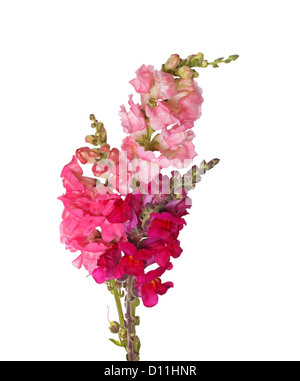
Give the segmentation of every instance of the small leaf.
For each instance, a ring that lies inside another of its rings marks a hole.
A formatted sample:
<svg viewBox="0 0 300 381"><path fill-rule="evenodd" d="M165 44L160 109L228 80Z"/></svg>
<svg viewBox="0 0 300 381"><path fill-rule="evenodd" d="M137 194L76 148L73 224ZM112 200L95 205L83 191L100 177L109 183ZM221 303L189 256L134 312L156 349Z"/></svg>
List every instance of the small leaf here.
<svg viewBox="0 0 300 381"><path fill-rule="evenodd" d="M120 342L110 338L109 340L116 345L122 347L123 346Z"/></svg>
<svg viewBox="0 0 300 381"><path fill-rule="evenodd" d="M222 58L215 59L214 63L219 63L223 61L224 57L220 57Z"/></svg>

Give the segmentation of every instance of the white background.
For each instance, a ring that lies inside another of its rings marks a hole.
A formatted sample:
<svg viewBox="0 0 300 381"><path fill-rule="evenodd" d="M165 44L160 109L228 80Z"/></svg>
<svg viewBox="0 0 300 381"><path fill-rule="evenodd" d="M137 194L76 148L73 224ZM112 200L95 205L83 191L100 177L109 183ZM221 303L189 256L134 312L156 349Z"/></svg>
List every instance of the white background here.
<svg viewBox="0 0 300 381"><path fill-rule="evenodd" d="M299 191L299 16L296 0L274 1L168 1L13 1L0 1L0 36L1 179L0 360L123 360L124 352L108 341L107 305L111 306L110 318L117 319L113 299L104 286L96 285L84 270L78 271L70 263L76 256L66 251L59 241L58 227L63 206L56 198L63 193L60 175L61 169L71 158L76 148L85 145L84 138L90 131L89 113L95 113L107 128L111 145L119 147L123 136L118 114L120 104L126 104L133 87L127 82L134 77L134 71L143 64L153 64L157 69L173 52L184 56L203 50L208 60L232 54L240 54L238 61L220 67L203 69L198 80L204 94L203 115L195 127L198 161L220 157L221 163L207 174L192 196L194 204L181 237L184 252L163 279L176 284L153 309L139 308L141 326L137 329L142 342L141 356L142 360L300 360Z"/></svg>

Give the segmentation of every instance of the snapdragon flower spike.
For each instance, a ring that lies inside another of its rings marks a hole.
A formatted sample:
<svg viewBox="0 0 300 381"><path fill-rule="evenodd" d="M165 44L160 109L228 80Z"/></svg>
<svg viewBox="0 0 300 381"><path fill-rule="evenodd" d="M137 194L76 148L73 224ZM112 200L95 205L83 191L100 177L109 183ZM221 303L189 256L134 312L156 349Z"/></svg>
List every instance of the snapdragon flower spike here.
<svg viewBox="0 0 300 381"><path fill-rule="evenodd" d="M201 52L182 59L174 53L158 71L151 65L142 65L136 72L136 78L129 81L139 99L135 101L133 93L129 95L129 108L122 105L120 110L121 126L125 135L120 149L111 146L108 141L108 135L103 123L97 120L94 114L89 115L94 133L86 136L85 142L94 147L84 146L76 150L76 154L61 172L65 194L59 198L64 206L60 228L61 241L69 251L79 254L72 262L77 269L84 267L98 284L106 283L109 290L115 297L120 323L116 322L111 332L119 335L119 341L111 339L116 345L125 347L128 360L133 361L139 359L140 339L136 336L135 327L140 320L134 314L141 298L145 307L154 307L161 296L174 286L172 282L163 280L166 271L172 270L172 261L180 257L182 253L179 237L181 231L186 224L185 217L192 204L189 194L201 180L201 176L218 164L219 160L204 161L199 165L192 164L197 152L193 142L198 128L196 122L201 117L203 100L202 91L195 80L199 75L196 69L211 66L215 68L221 63L230 63L239 57L234 54L224 61L223 57L208 63ZM169 176L163 172L170 167L177 169L190 168L184 175L174 169ZM126 312L123 313L121 299L125 295ZM84 170L90 170L92 177L84 174Z"/></svg>

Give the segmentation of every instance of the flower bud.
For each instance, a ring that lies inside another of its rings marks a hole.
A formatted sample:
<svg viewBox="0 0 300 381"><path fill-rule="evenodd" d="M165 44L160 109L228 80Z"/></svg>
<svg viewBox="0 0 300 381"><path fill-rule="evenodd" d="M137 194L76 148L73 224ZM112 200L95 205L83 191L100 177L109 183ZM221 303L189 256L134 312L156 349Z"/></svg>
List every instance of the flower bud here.
<svg viewBox="0 0 300 381"><path fill-rule="evenodd" d="M103 123L102 122L98 122L96 125L96 130L100 132L104 127Z"/></svg>
<svg viewBox="0 0 300 381"><path fill-rule="evenodd" d="M191 57L189 61L189 66L192 67L198 66L201 61L202 61L204 57L203 53L198 53L198 54Z"/></svg>
<svg viewBox="0 0 300 381"><path fill-rule="evenodd" d="M202 68L204 68L208 66L208 64L207 60L203 60L203 62L202 60L200 64Z"/></svg>
<svg viewBox="0 0 300 381"><path fill-rule="evenodd" d="M91 121L95 121L95 119L96 119L94 114L90 114L90 117L89 117Z"/></svg>
<svg viewBox="0 0 300 381"><path fill-rule="evenodd" d="M85 163L94 164L100 159L100 157L98 149L91 149L88 147L83 147L76 150L76 156L82 164L87 164Z"/></svg>
<svg viewBox="0 0 300 381"><path fill-rule="evenodd" d="M163 66L163 67L165 71L174 70L177 66L179 64L180 58L178 54L174 54L170 56L170 57L167 61Z"/></svg>
<svg viewBox="0 0 300 381"><path fill-rule="evenodd" d="M139 325L140 323L140 318L141 317L137 316L135 318L135 325Z"/></svg>
<svg viewBox="0 0 300 381"><path fill-rule="evenodd" d="M200 51L197 55L196 54L194 58L198 58L199 60L203 60L204 56L205 55L201 52Z"/></svg>
<svg viewBox="0 0 300 381"><path fill-rule="evenodd" d="M112 321L111 323L110 321L110 326L109 328L112 333L118 333L120 329L120 324L118 322L114 321Z"/></svg>
<svg viewBox="0 0 300 381"><path fill-rule="evenodd" d="M100 130L102 131L97 131L99 134L99 138L101 143L106 143L107 139L107 133L104 127Z"/></svg>
<svg viewBox="0 0 300 381"><path fill-rule="evenodd" d="M86 135L85 142L96 146L99 145L99 139L94 135L88 135L87 137Z"/></svg>
<svg viewBox="0 0 300 381"><path fill-rule="evenodd" d="M98 163L93 165L92 169L93 175L97 177L108 178L110 174L109 167L106 163L99 161Z"/></svg>
<svg viewBox="0 0 300 381"><path fill-rule="evenodd" d="M239 58L239 55L232 55L228 57L230 58L229 59L232 61L234 61Z"/></svg>
<svg viewBox="0 0 300 381"><path fill-rule="evenodd" d="M130 340L133 341L134 341L135 337L135 335L136 334L132 333L130 335Z"/></svg>
<svg viewBox="0 0 300 381"><path fill-rule="evenodd" d="M100 152L105 153L109 153L110 151L110 145L105 143L101 145Z"/></svg>
<svg viewBox="0 0 300 381"><path fill-rule="evenodd" d="M110 151L108 158L113 161L116 162L119 160L119 154L120 154L118 149L114 148Z"/></svg>
<svg viewBox="0 0 300 381"><path fill-rule="evenodd" d="M186 66L183 66L179 69L176 71L176 75L180 76L181 78L188 79L193 77L193 71L189 66L185 65Z"/></svg>
<svg viewBox="0 0 300 381"><path fill-rule="evenodd" d="M126 328L122 328L120 332L120 337L123 339L127 339L127 329Z"/></svg>

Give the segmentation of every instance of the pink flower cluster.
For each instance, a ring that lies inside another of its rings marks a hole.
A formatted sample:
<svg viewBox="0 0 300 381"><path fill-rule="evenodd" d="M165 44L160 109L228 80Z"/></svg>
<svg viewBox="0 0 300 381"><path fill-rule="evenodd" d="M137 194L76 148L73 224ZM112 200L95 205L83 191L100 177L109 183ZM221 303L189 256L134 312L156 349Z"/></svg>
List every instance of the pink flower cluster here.
<svg viewBox="0 0 300 381"><path fill-rule="evenodd" d="M202 91L193 78L192 70L188 71L183 78L175 78L171 74L160 71L154 70L153 66L143 66L136 71L137 77L130 82L141 99L141 105L133 103L133 95L129 95L129 104L130 108L127 112L125 106L121 106L120 116L122 125L125 133L131 136L125 140L122 148L126 150L129 141L132 150L140 151L140 155L144 153L144 147L137 147L143 136L149 136L149 127L156 135L153 137L151 151L159 151L158 159L164 163L164 166L172 165L178 168L182 168L188 166L196 155L195 147L192 141L195 135L192 129L194 123L201 115L201 107L203 100L202 95ZM153 155L146 158L151 160L156 157Z"/></svg>
<svg viewBox="0 0 300 381"><path fill-rule="evenodd" d="M78 268L84 267L93 277L97 283L103 283L113 279L123 280L132 275L135 279L133 294L142 298L144 305L150 307L157 304L159 295L165 294L169 288L174 286L172 282L162 283L161 276L173 267L171 260L179 257L182 251L178 237L185 224L184 217L192 203L186 192L178 194L174 192L174 178L161 175L161 170L171 165L176 168L185 168L196 155L193 139L195 135L192 130L194 122L201 116L202 92L194 80L192 71L185 67L181 76L177 78L167 72L155 70L152 66L143 66L136 71L137 77L130 82L140 97L140 104L134 103L133 94L129 96L129 111L122 105L120 113L122 128L127 135L122 142L121 150L111 147L106 141L106 132L102 123L93 125L98 127L96 136L87 136L86 141L100 147L96 148L83 147L78 149L71 162L65 166L62 172L63 183L66 191L60 198L64 205L63 220L60 228L62 241L71 252L79 251L80 255L73 261L73 265ZM95 178L84 176L81 164L90 164Z"/></svg>
<svg viewBox="0 0 300 381"><path fill-rule="evenodd" d="M166 270L170 270L172 266L170 259L179 257L182 252L178 236L185 223L183 218L191 204L190 200L187 196L180 199L171 200L159 208L155 195L145 195L138 191L134 193L130 193L125 197L108 191L101 184L97 185L94 179L85 177L76 157L73 157L72 162L65 166L62 172L63 182L67 193L59 198L64 204L63 220L61 224L61 240L70 251L81 251L80 256L73 261L73 265L78 268L84 266L93 277L97 283L103 283L111 279L118 279L132 275L136 277L136 295L141 297L146 307L154 306L158 300L158 295L162 295L174 284L170 282L162 283L160 277ZM146 272L146 267L157 263L156 269ZM166 200L168 195L159 195ZM144 220L140 218L144 211ZM157 208L161 212L154 212Z"/></svg>

